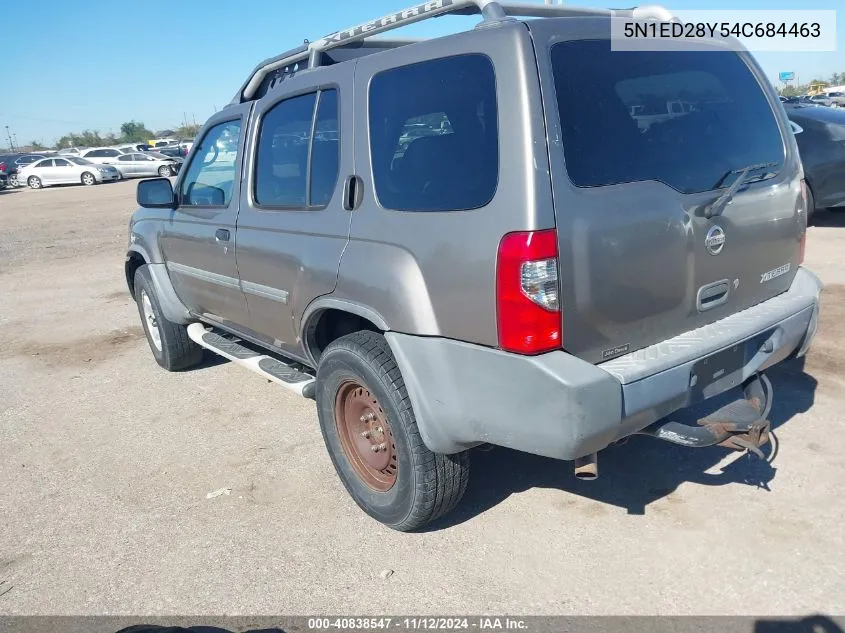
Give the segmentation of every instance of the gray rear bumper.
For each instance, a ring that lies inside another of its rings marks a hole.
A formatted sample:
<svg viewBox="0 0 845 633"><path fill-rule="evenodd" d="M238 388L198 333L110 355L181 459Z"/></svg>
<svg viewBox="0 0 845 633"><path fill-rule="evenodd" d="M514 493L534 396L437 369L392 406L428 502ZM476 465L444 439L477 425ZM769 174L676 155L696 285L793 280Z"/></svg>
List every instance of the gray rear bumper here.
<svg viewBox="0 0 845 633"><path fill-rule="evenodd" d="M639 430L681 408L731 389L747 378L791 356L804 354L815 334L821 281L812 273L800 267L788 292L714 323L600 365L593 365L562 351L529 357L443 338L413 336L391 332L385 333L401 370L424 442L434 452L453 453L481 443L490 443L548 457L569 460L601 450L611 442ZM701 390L690 385L693 365L700 359L736 345L748 346L744 364Z"/></svg>

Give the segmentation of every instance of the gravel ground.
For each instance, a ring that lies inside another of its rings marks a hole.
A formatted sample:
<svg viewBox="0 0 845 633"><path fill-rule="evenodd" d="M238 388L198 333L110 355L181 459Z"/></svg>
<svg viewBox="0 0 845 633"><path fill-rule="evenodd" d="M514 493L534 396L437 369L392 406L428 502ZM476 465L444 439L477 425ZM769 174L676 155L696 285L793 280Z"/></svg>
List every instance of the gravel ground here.
<svg viewBox="0 0 845 633"><path fill-rule="evenodd" d="M474 453L470 488L460 509L422 534L398 534L369 519L351 501L334 473L320 435L314 406L225 361L212 359L197 370L169 375L154 363L122 276L127 223L134 204L135 183L0 192L0 509L0 614L459 614L463 613L839 615L845 612L845 517L842 419L845 297L845 214L821 214L809 233L806 264L826 282L820 333L804 368L794 363L771 373L777 395L772 415L780 447L773 466L718 449L686 450L641 437L603 452L598 482L576 482L568 464L499 449ZM232 492L207 500L206 493L223 488Z"/></svg>

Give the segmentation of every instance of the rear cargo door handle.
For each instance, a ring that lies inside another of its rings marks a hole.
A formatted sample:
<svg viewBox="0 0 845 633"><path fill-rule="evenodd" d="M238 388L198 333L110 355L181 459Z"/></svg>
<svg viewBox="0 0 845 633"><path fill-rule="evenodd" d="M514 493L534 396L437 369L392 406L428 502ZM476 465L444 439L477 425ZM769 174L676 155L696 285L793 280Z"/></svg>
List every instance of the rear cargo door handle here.
<svg viewBox="0 0 845 633"><path fill-rule="evenodd" d="M230 232L226 229L217 229L215 233L215 239L217 242L228 241L230 237Z"/></svg>
<svg viewBox="0 0 845 633"><path fill-rule="evenodd" d="M728 300L730 292L730 284L729 280L723 280L702 286L697 293L697 308L700 313L723 304Z"/></svg>

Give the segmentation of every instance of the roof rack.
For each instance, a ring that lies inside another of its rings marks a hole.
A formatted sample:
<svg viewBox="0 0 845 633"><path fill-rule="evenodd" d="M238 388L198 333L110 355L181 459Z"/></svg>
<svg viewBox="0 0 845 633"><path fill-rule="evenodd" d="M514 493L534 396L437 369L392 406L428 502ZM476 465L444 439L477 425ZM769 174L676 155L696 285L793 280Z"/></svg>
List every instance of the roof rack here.
<svg viewBox="0 0 845 633"><path fill-rule="evenodd" d="M674 18L666 8L656 5L649 5L627 9L607 9L521 2L509 0L432 0L328 35L314 42L307 41L298 47L263 62L256 67L233 100L233 104L251 100L267 76L276 71L287 69L299 70L321 66L322 53L357 42L361 46L375 45L381 47L402 45L408 41L378 39L367 42L363 41L378 34L424 20L448 14L463 15L481 14L482 20L479 27L510 21L517 17L541 17L616 16L670 20Z"/></svg>

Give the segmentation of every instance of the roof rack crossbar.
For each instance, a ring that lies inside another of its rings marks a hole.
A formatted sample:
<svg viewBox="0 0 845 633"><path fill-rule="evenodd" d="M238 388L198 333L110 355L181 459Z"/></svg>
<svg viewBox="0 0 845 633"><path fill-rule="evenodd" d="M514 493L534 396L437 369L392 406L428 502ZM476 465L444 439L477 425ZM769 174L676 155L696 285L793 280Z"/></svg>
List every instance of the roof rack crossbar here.
<svg viewBox="0 0 845 633"><path fill-rule="evenodd" d="M616 15L672 21L673 17L663 6L651 5L619 10L520 2L509 0L431 0L403 10L330 34L314 42L308 43L279 56L264 61L256 67L233 101L238 102L251 99L268 75L280 69L297 65L301 68L306 60L308 69L319 66L322 52L364 40L375 35L424 20L451 13L464 15L481 14L483 21L492 23L506 21L516 16L527 17L611 16Z"/></svg>

